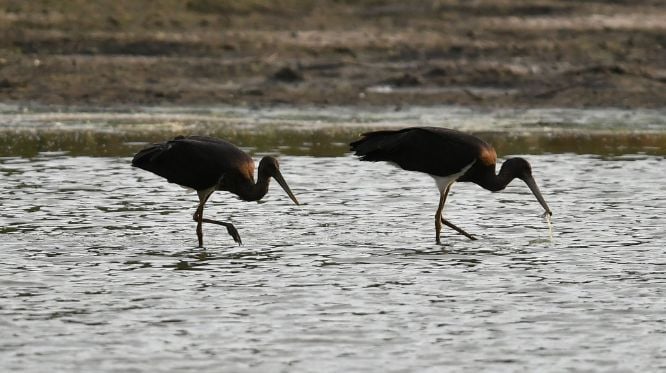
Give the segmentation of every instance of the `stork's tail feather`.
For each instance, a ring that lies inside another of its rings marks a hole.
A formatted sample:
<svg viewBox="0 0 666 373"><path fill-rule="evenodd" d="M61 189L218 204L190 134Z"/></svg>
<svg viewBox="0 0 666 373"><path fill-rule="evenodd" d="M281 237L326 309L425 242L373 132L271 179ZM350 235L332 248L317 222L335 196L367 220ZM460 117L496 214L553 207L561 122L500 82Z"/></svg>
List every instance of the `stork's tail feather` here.
<svg viewBox="0 0 666 373"><path fill-rule="evenodd" d="M132 162L132 166L144 169L146 169L146 166L150 164L162 153L164 149L162 144L155 144L140 151L133 157Z"/></svg>
<svg viewBox="0 0 666 373"><path fill-rule="evenodd" d="M386 160L386 154L395 146L396 138L394 135L399 131L386 130L384 131L380 131L370 132L362 134L362 138L350 144L350 149L355 152L354 154L360 157L360 160L367 161L382 161Z"/></svg>

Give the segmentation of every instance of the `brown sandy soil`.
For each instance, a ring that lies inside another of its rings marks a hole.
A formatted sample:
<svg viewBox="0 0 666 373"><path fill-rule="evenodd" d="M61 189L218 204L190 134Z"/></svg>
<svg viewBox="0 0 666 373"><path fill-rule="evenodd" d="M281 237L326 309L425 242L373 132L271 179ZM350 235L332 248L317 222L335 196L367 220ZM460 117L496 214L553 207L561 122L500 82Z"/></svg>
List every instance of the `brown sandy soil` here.
<svg viewBox="0 0 666 373"><path fill-rule="evenodd" d="M562 0L429 0L306 1L302 0L167 0L63 1L35 0L0 0L0 102L30 102L44 104L114 106L119 105L268 105L273 104L396 105L473 105L497 107L589 107L658 108L666 104L666 2L659 0L572 1Z"/></svg>

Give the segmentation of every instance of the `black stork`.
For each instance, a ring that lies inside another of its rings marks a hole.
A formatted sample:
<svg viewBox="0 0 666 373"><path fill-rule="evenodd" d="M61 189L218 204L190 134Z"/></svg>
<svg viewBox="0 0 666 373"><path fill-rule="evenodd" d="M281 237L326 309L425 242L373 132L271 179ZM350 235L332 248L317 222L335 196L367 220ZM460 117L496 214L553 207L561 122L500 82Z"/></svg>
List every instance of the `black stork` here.
<svg viewBox="0 0 666 373"><path fill-rule="evenodd" d="M443 218L442 211L448 194L454 181L471 182L493 192L502 190L516 177L525 182L545 211L544 215L552 213L545 201L532 175L530 163L522 158L510 158L504 162L498 174L495 173L496 161L496 153L493 147L478 137L451 129L430 127L416 127L397 130L387 130L364 133L361 139L351 143L351 150L364 161L388 161L406 170L426 173L434 178L440 193L440 200L435 216L436 242L440 244L440 232L442 223L473 240L474 237Z"/></svg>
<svg viewBox="0 0 666 373"><path fill-rule="evenodd" d="M218 190L232 192L245 201L258 201L267 193L270 177L274 178L286 192L294 203L300 204L286 183L280 171L278 162L275 158L268 156L261 158L258 169L258 182L254 182L255 163L251 157L233 144L221 139L199 136L178 136L172 140L152 145L138 152L132 160L132 166L149 171L165 178L172 183L196 190L199 198L199 203L193 217L197 224L196 231L200 248L203 246L202 222L224 225L236 243L241 244L241 239L235 227L230 223L203 218L204 205L214 191Z"/></svg>

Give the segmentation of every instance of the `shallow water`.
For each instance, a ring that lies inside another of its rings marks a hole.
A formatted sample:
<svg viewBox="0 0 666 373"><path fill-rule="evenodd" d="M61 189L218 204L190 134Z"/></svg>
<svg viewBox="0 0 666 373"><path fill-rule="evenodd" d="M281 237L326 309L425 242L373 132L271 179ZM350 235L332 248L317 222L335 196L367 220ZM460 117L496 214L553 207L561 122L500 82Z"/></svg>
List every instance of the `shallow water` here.
<svg viewBox="0 0 666 373"><path fill-rule="evenodd" d="M666 268L666 194L664 152L659 143L646 146L651 152L622 146L623 140L615 138L610 151L562 152L517 147L532 164L535 177L553 212L553 240L538 204L518 180L496 195L466 182L455 184L444 212L449 219L481 239L473 242L444 228L443 245L435 245L432 217L439 197L429 176L401 171L387 164L359 162L344 151L346 131L321 132L329 151L316 152L316 142L278 132L265 138L254 130L232 132L255 154L279 153L284 176L303 205L295 206L275 184L261 203L244 203L224 193L214 194L205 212L208 217L234 222L245 244L237 247L222 227L204 226L206 250L197 249L192 215L197 197L147 172L129 167L130 155L142 146L139 132L111 130L114 138L132 137L109 152L80 149L73 145L87 142L33 143L30 152L10 147L0 159L0 256L0 365L3 371L201 371L331 372L348 371L388 372L491 371L658 371L666 369ZM80 130L53 132L54 139L86 137ZM509 135L499 132L495 140L516 146ZM285 145L270 145L273 139L286 139ZM34 139L49 138L38 130Z"/></svg>

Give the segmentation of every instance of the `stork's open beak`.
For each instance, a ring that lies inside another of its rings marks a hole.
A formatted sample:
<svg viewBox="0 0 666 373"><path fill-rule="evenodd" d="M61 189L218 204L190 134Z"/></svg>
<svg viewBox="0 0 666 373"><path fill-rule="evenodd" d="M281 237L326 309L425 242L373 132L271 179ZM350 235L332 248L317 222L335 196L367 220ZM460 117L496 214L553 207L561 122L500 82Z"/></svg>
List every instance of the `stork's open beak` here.
<svg viewBox="0 0 666 373"><path fill-rule="evenodd" d="M300 204L294 195L279 171L277 171L273 177L280 185L285 191L291 199L296 205L300 205Z"/></svg>
<svg viewBox="0 0 666 373"><path fill-rule="evenodd" d="M545 214L548 214L552 216L552 213L544 199L535 181L531 175L523 178L523 179L544 209L545 209Z"/></svg>

